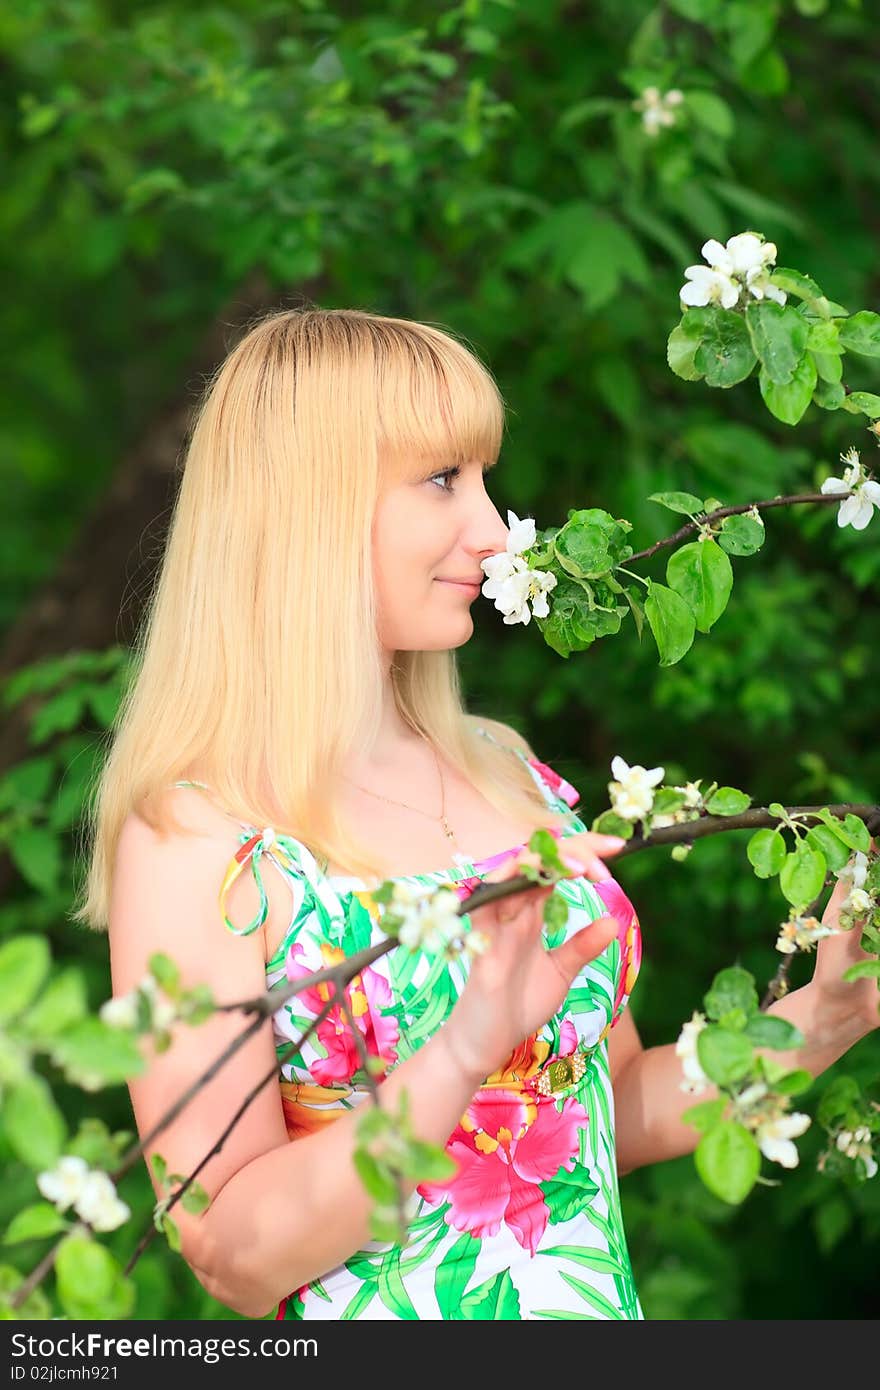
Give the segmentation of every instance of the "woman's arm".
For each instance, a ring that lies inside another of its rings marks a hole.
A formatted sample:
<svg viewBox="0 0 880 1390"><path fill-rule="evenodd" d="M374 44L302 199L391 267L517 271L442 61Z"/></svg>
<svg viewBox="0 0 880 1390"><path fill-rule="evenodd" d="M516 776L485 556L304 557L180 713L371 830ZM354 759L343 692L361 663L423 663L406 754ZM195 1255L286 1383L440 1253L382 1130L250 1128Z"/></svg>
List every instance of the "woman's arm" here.
<svg viewBox="0 0 880 1390"><path fill-rule="evenodd" d="M617 1114L618 1172L622 1175L634 1168L694 1151L700 1138L698 1130L680 1120L682 1112L698 1101L716 1099L720 1091L712 1085L697 1096L681 1091L682 1067L673 1043L644 1050L633 1025L623 1014L609 1037L609 1053ZM861 949L858 925L820 940L816 953L812 981L771 1004L765 1012L785 1019L797 1027L806 1039L803 1048L783 1052L757 1047L756 1051L791 1069L803 1068L818 1076L865 1036L879 1026L877 985L873 978L847 982L841 977L850 965L873 958ZM850 889L844 881L837 881L823 913L822 923L839 929L839 910Z"/></svg>
<svg viewBox="0 0 880 1390"><path fill-rule="evenodd" d="M643 1049L633 1023L624 1012L608 1039L615 1100L618 1173L622 1176L636 1168L693 1152L702 1136L697 1129L681 1120L681 1114L695 1103L715 1099L720 1093L713 1084L696 1096L679 1089L683 1076L681 1058L676 1055L674 1043ZM784 1018L799 1028L805 1038L805 1047L785 1052L756 1047L757 1052L768 1056L790 1069L803 1068L818 1076L878 1025L875 1004L873 1015L828 1001L813 981L772 1004L765 1012ZM615 1049L624 1058L614 1071Z"/></svg>

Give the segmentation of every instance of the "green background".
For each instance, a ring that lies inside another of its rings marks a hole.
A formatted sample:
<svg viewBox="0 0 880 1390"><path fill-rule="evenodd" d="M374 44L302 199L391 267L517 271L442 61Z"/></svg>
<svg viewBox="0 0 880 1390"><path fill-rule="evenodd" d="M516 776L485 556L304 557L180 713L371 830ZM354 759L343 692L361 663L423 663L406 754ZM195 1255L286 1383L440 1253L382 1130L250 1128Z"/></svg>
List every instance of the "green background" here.
<svg viewBox="0 0 880 1390"><path fill-rule="evenodd" d="M599 506L632 520L639 549L678 525L647 494L676 488L734 504L815 488L851 445L877 466L865 418L810 407L796 431L768 415L754 379L725 392L678 380L666 366L666 336L679 318L678 292L704 241L751 229L778 243L778 264L802 269L850 311L878 308L877 28L866 11L842 0L683 0L654 6L641 0L332 4L241 0L223 5L26 0L1 14L3 183L0 249L11 290L0 302L8 365L0 381L3 440L0 462L0 625L7 696L0 790L0 932L44 931L57 961L83 973L93 1008L109 995L106 943L68 922L79 807L124 675L124 655L160 556L186 423L204 378L256 313L277 303L356 307L438 323L463 336L494 371L510 411L501 462L487 482L498 509L560 525L569 508ZM861 533L836 528L833 507L771 511L762 553L733 563L737 581L728 611L676 666L660 670L650 637L639 644L632 626L565 661L546 647L535 627L511 630L487 601L474 606L476 635L459 653L470 708L515 724L544 760L576 784L586 820L606 806L611 757L666 769L666 781L704 778L745 788L757 804L877 799L879 521ZM626 1176L621 1187L636 1276L648 1318L860 1318L874 1315L880 1181L846 1188L815 1173L821 1131L813 1125L793 1173L774 1165L741 1210L724 1206L698 1183L690 1156ZM787 908L776 885L757 882L745 858L746 831L702 841L682 866L656 848L624 861L619 874L642 919L646 956L631 1008L646 1046L673 1041L719 968L737 962L767 981L778 961L772 942ZM138 1318L229 1317L160 1242L135 1267ZM95 1113L118 1129L132 1124L124 1086L88 1096L45 1069L67 1119ZM686 93L675 126L650 139L630 103L647 84ZM0 1196L0 1227L34 1195L33 1177L0 1139L8 1179ZM867 1082L879 1072L876 1033L801 1098L809 1110L839 1068ZM153 1193L142 1170L121 1186L140 1227L149 1221ZM853 389L880 391L877 362L851 358ZM30 1270L45 1246L6 1246L0 1260ZM132 1224L104 1240L124 1261L133 1246ZM114 649L102 668L63 656ZM663 580L663 555L639 571ZM52 657L41 679L19 673Z"/></svg>

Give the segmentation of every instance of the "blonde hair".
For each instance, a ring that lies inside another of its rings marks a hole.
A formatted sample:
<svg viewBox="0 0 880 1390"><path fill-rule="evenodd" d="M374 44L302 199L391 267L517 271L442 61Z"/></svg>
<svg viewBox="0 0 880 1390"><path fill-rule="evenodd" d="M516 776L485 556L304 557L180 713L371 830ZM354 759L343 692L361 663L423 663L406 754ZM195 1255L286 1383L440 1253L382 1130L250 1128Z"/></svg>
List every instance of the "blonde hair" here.
<svg viewBox="0 0 880 1390"><path fill-rule="evenodd" d="M209 380L195 415L160 572L134 644L132 673L107 739L107 754L87 802L84 832L91 845L82 899L70 916L96 930L106 929L116 848L122 825L133 810L161 833L182 830L163 793L176 780L195 774L208 785L217 804L251 826L270 825L306 844L323 868L332 863L367 881L384 874L345 829L329 792L353 747L370 747L380 726L383 684L371 555L371 522L381 490L436 462L439 468L478 459L496 462L504 433L504 403L491 373L459 340L433 326L358 310L307 307L275 310L252 324ZM550 809L520 757L474 733L479 720L464 709L454 650L396 652L390 672L398 711L499 810L533 826L562 827L571 819Z"/></svg>

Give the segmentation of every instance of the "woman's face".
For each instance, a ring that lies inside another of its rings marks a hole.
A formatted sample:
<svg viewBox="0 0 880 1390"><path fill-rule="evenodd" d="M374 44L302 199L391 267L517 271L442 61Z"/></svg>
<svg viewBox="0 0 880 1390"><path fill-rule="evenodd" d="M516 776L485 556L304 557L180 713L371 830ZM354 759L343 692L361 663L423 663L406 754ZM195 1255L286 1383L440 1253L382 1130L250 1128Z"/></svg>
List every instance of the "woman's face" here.
<svg viewBox="0 0 880 1390"><path fill-rule="evenodd" d="M380 642L385 651L450 649L464 644L474 631L470 608L486 578L481 568L482 559L505 549L508 530L486 490L482 462L474 461L453 469L391 486L379 499L372 526L374 580L377 592ZM451 581L473 580L473 587L466 588Z"/></svg>

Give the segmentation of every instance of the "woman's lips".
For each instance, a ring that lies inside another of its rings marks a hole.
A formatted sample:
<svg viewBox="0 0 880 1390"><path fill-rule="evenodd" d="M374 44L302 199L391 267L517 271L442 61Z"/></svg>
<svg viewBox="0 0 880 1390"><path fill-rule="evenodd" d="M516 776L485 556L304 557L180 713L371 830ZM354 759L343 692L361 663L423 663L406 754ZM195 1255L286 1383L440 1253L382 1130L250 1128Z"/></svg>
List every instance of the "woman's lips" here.
<svg viewBox="0 0 880 1390"><path fill-rule="evenodd" d="M446 584L463 592L467 592L474 597L478 595L481 589L481 582L467 583L462 583L455 581L439 579L437 582Z"/></svg>

